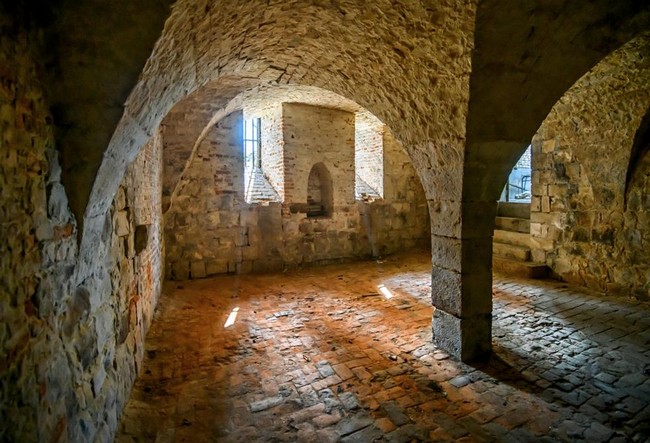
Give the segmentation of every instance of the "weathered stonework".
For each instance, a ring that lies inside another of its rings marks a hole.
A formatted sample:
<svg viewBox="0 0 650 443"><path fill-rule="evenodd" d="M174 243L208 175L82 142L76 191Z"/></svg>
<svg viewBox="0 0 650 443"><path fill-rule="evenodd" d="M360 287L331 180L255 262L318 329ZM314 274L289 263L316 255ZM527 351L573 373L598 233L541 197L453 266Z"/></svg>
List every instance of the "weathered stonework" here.
<svg viewBox="0 0 650 443"><path fill-rule="evenodd" d="M555 106L533 140L533 160L531 226L535 259L545 262L559 278L606 292L614 292L647 299L650 293L650 209L648 198L648 161L642 159L637 169L636 180L629 188L626 205L626 176L635 135L640 123L650 106L650 39L647 34L627 45L604 60L575 84Z"/></svg>
<svg viewBox="0 0 650 443"><path fill-rule="evenodd" d="M0 64L4 67L0 74L0 180L2 184L0 195L0 318L0 441L110 441L115 431L118 417L127 399L142 358L144 335L150 323L161 284L160 198L160 144L157 138L147 145L129 171L115 199L103 232L104 246L97 250L92 265L96 276L77 287L72 277L79 262L77 247L77 224L69 209L66 192L60 181L61 170L54 144L52 121L39 78L37 39L24 30L14 38L6 38L6 27L16 25L1 21Z"/></svg>
<svg viewBox="0 0 650 443"><path fill-rule="evenodd" d="M425 227L419 189L392 184L388 163L384 164L385 201L366 205L350 201L329 219L312 217L283 205L244 206L239 192L237 159L228 153L210 178L192 172L202 149L213 144L211 124L238 109L234 97L268 86L325 88L363 106L383 121L407 151L424 187L431 216L436 314L435 340L461 359L484 355L490 348L490 250L494 202L503 176L556 100L585 71L648 24L649 7L634 0L558 3L475 0L339 2L224 0L216 7L208 0L178 0L144 69L140 70L167 13L165 0L119 1L110 7L95 0L82 2L46 2L34 11L23 11L37 2L3 2L0 6L0 260L1 280L0 440L110 440L142 354L142 342L160 286L162 253L158 195L161 185L155 164L160 158L159 125L168 113L179 125L161 128L170 147L163 172L176 178L164 190L164 208L176 200L175 212L204 185L223 180L223 191L205 207L224 229L218 245L232 255L232 262L209 261L205 244L168 266L168 272L195 276L283 267L286 257L306 263L325 262L359 254L377 255L414 242ZM541 150L559 148L558 155L540 168L555 174L540 192L539 250L560 276L603 289L647 297L647 156L641 160L622 208L618 175L626 168L619 147L625 147L648 103L645 92L629 87L625 76L648 83L640 58L638 70L611 76L613 97L594 105L590 100L601 97L599 78L585 87L586 107L569 98L555 116L562 134L540 131ZM573 122L590 138L599 130L613 147L612 171L603 171L594 157L581 153ZM169 223L180 234L188 224L214 222L197 216ZM389 187L416 195L415 199L389 200ZM171 137L179 127L188 129L175 143ZM583 121L582 112L594 113L594 121ZM64 170L59 167L57 152L63 154ZM574 159L581 161L574 181ZM637 94L631 101L624 90ZM639 109L628 104L638 99Z"/></svg>
<svg viewBox="0 0 650 443"><path fill-rule="evenodd" d="M304 265L382 255L428 242L428 214L423 191L407 156L399 144L388 131L384 131L386 199L370 203L356 202L354 196L354 115L348 112L295 104L283 104L282 119L262 121L282 123L282 156L284 163L282 177L287 179L278 186L285 196L285 203L246 204L243 191L242 112L236 112L220 121L202 142L165 217L167 264L167 277L175 279L198 278L221 273L279 270ZM329 217L308 217L306 212L308 175L315 163L324 163L329 170L333 184L333 212Z"/></svg>

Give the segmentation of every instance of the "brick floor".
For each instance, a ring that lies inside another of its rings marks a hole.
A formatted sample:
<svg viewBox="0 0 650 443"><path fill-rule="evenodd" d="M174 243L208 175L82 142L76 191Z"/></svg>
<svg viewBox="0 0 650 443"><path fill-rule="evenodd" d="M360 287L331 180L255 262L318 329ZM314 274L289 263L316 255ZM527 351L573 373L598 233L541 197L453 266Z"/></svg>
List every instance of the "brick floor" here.
<svg viewBox="0 0 650 443"><path fill-rule="evenodd" d="M650 431L650 305L619 298L606 297L557 282L518 280L496 276L494 288L493 358L486 364L472 366L454 361L431 344L430 255L418 252L374 262L331 266L273 275L228 276L167 285L147 341L144 365L122 419L117 441L327 442L494 441L647 441ZM232 326L223 327L235 307L237 316ZM388 299L380 290L382 284L393 296Z"/></svg>

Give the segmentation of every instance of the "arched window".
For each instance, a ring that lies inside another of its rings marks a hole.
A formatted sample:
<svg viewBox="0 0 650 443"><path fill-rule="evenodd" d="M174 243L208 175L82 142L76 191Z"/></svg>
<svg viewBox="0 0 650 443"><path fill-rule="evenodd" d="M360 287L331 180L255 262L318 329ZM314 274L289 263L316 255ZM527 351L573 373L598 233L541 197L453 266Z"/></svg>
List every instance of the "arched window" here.
<svg viewBox="0 0 650 443"><path fill-rule="evenodd" d="M332 194L332 182L330 174L326 166L322 163L317 163L311 169L308 180L307 195L307 203L308 207L307 212L307 217L331 216L333 203Z"/></svg>

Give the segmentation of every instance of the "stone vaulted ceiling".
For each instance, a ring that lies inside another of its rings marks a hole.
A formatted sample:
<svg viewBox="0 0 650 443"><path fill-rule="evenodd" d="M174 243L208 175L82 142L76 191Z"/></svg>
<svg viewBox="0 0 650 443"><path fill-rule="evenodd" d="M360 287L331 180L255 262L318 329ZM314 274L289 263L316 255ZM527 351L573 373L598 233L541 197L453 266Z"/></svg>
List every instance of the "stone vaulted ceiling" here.
<svg viewBox="0 0 650 443"><path fill-rule="evenodd" d="M406 147L436 213L452 214L432 229L454 238L473 228L469 215L495 199L495 185L510 168L555 101L574 82L603 57L648 26L649 4L637 1L552 2L489 0L454 0L411 2L379 1L236 1L178 0L169 11L169 1L112 2L110 8L98 1L80 3L62 0L51 5L51 14L42 20L46 37L46 51L57 54L49 70L54 114L59 131L58 138L71 205L83 229L82 253L92 250L93 238L99 234L107 210L127 165L176 103L205 85L211 84L221 107L241 92L266 84L314 86L329 90L360 104L386 123ZM468 202L462 211L451 208L460 201Z"/></svg>

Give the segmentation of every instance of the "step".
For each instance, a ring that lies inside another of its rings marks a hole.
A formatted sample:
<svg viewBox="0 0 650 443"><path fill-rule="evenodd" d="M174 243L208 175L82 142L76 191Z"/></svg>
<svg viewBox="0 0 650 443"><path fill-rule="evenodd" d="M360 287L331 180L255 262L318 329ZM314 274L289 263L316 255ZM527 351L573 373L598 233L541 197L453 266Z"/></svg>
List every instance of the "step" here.
<svg viewBox="0 0 650 443"><path fill-rule="evenodd" d="M548 273L548 267L542 263L524 262L503 257L493 256L493 271L507 275L521 276L521 277L537 279L547 277Z"/></svg>
<svg viewBox="0 0 650 443"><path fill-rule="evenodd" d="M505 217L497 216L495 220L495 229L497 229L515 232L528 233L530 232L530 220L526 219L510 217Z"/></svg>
<svg viewBox="0 0 650 443"><path fill-rule="evenodd" d="M497 216L518 218L525 219L530 219L530 203L498 202L497 212Z"/></svg>
<svg viewBox="0 0 650 443"><path fill-rule="evenodd" d="M530 234L526 233L516 232L504 230L499 230L495 229L493 238L495 242L503 243L525 247L530 249Z"/></svg>
<svg viewBox="0 0 650 443"><path fill-rule="evenodd" d="M529 261L531 257L531 253L530 248L522 246L504 243L496 242L496 240L493 244L493 255L497 255L502 257L520 260L523 261Z"/></svg>

